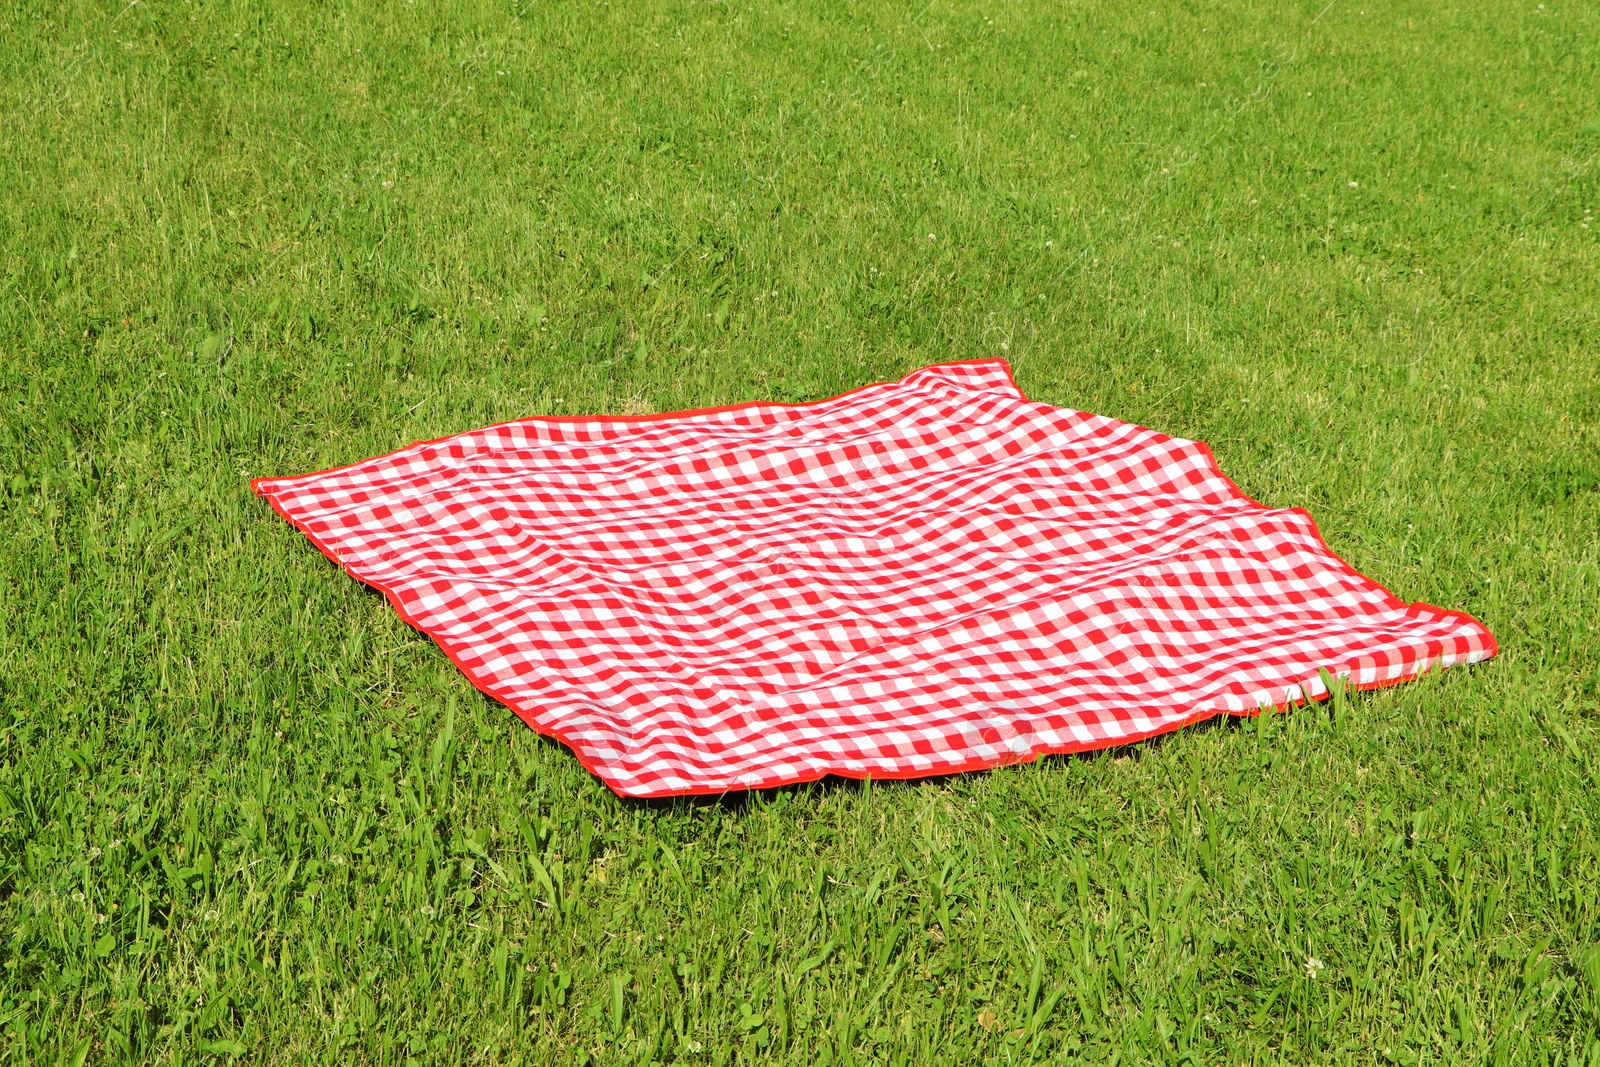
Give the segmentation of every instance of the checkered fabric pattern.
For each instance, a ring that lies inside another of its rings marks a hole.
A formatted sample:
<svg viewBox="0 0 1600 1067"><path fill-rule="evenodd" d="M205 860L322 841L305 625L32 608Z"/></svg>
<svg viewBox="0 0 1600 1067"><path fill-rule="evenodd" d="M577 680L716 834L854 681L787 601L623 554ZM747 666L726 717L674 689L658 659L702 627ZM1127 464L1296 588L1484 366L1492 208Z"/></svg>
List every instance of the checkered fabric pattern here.
<svg viewBox="0 0 1600 1067"><path fill-rule="evenodd" d="M1222 713L1243 714L1326 695L1322 669L1364 688L1392 684L1432 668L1487 659L1497 651L1493 636L1471 616L1399 600L1330 553L1307 512L1262 507L1220 473L1208 447L1103 417L1027 401L1001 360L929 366L902 379L807 405L756 404L655 417L531 418L428 442L337 470L256 481L253 488L352 576L384 592L405 620L432 637L475 685L569 748L618 794L638 797L718 793L840 776L902 779L964 771L1135 741Z"/></svg>

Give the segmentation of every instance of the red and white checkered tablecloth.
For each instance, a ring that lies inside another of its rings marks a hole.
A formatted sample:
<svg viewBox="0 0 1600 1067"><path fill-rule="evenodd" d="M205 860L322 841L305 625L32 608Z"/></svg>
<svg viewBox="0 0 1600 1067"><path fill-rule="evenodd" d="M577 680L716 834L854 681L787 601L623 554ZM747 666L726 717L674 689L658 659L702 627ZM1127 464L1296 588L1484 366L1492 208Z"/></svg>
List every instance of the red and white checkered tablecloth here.
<svg viewBox="0 0 1600 1067"><path fill-rule="evenodd" d="M1220 473L1207 446L1103 417L1028 401L999 360L938 365L811 405L758 404L647 417L531 418L415 445L338 470L254 481L253 488L352 576L382 591L406 621L431 636L476 686L565 744L618 794L637 797L719 793L837 776L911 779L1136 741L1214 716L1325 696L1321 668L1368 688L1496 654L1495 638L1470 615L1402 601L1331 554L1307 512L1260 506Z"/></svg>

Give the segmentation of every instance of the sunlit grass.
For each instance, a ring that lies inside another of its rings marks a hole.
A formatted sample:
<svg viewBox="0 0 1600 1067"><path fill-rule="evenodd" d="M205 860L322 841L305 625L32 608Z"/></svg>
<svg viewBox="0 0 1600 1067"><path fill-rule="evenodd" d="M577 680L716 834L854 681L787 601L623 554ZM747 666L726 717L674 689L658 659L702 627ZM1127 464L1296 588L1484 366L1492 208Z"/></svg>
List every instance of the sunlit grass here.
<svg viewBox="0 0 1600 1067"><path fill-rule="evenodd" d="M1289 1062L1595 1062L1599 1032L1600 501L1600 14L1578 3L1126 6L937 0L912 6L405 2L357 6L112 0L0 12L0 767L0 1054L17 1063L148 1061L648 1063ZM1030 395L1210 441L1227 473L1258 500L1312 509L1335 551L1403 596L1477 613L1504 647L1498 661L1280 719L1196 728L1135 749L926 783L810 787L708 803L628 804L468 686L436 650L248 494L248 477L316 469L511 417L818 398L932 362L1000 355Z"/></svg>

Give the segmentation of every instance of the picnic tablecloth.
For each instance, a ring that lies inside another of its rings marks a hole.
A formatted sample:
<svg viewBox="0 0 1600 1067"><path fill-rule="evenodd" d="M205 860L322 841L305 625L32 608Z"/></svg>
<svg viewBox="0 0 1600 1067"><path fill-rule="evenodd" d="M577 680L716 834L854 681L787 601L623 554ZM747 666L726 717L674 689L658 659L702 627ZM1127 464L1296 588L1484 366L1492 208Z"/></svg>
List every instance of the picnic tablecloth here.
<svg viewBox="0 0 1600 1067"><path fill-rule="evenodd" d="M561 743L618 794L639 797L718 793L841 777L907 778L959 772L1136 741L1220 714L1246 714L1328 695L1321 672L1372 688L1496 654L1494 637L1468 614L1401 600L1333 555L1307 512L1259 505L1221 473L1208 447L1106 417L1028 401L1000 359L938 365L812 404L760 403L663 415L529 418L431 441L331 471L253 481L253 489L351 576L382 591L405 620L431 637L476 686Z"/></svg>

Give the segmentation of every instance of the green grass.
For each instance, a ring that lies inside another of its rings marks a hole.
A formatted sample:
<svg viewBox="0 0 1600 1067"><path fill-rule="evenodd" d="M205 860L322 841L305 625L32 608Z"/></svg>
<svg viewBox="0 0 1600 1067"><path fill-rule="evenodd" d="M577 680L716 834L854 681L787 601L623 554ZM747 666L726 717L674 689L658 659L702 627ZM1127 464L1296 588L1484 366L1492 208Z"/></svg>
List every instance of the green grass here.
<svg viewBox="0 0 1600 1067"><path fill-rule="evenodd" d="M0 1054L7 1062L682 1063L1596 1063L1600 1054L1600 345L1600 16L1591 5L1344 0L1332 5L918 0L911 4L397 0L364 6L247 0L9 5L0 15ZM1312 508L1334 550L1403 596L1475 612L1503 643L1498 661L1286 716L1196 728L1129 750L925 783L817 786L703 803L625 803L463 681L435 648L249 494L248 476L308 471L511 417L819 398L933 361L1006 355L1029 394L1211 442L1225 471L1259 500Z"/></svg>

